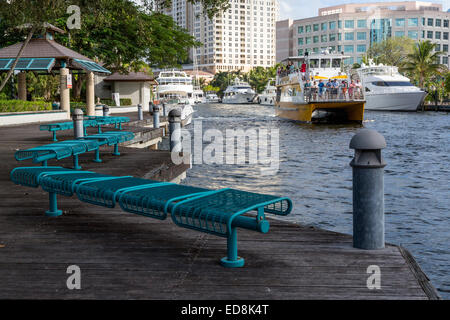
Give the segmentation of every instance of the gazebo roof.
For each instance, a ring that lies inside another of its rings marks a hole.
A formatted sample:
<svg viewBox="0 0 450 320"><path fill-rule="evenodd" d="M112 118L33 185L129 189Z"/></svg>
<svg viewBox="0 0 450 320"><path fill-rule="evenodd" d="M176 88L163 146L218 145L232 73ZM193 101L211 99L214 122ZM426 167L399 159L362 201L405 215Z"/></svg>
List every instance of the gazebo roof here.
<svg viewBox="0 0 450 320"><path fill-rule="evenodd" d="M67 68L74 70L83 70L96 73L105 74L112 73L102 67L87 57L80 54L60 44L53 40L36 38L38 39L31 39L27 46L25 48L18 65L16 68L17 70L32 71L44 71L49 72L54 68L58 68L62 67L61 62L65 62L67 64ZM10 69L23 43L19 43L0 49L0 71L5 71Z"/></svg>
<svg viewBox="0 0 450 320"><path fill-rule="evenodd" d="M116 81L137 82L151 82L154 84L156 84L155 78L146 74L147 73L141 72L131 72L127 74L122 74L117 72L105 78L104 81Z"/></svg>

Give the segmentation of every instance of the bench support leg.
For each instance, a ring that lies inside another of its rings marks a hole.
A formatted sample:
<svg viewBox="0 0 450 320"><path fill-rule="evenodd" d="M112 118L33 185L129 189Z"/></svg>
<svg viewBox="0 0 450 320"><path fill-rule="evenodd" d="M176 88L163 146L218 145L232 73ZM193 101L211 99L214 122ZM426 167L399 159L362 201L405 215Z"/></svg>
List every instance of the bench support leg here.
<svg viewBox="0 0 450 320"><path fill-rule="evenodd" d="M237 252L237 232L236 228L232 228L231 230L231 234L228 235L227 240L227 257L222 258L221 260L221 264L222 266L231 268L242 267L244 266L244 259L240 257L238 257Z"/></svg>
<svg viewBox="0 0 450 320"><path fill-rule="evenodd" d="M99 126L98 124L98 134L101 134L102 133L101 128L100 124Z"/></svg>
<svg viewBox="0 0 450 320"><path fill-rule="evenodd" d="M95 159L93 161L97 163L101 163L102 161L100 158L100 151L101 150L97 149L95 151Z"/></svg>
<svg viewBox="0 0 450 320"><path fill-rule="evenodd" d="M118 147L118 144L115 144L114 146L114 150L113 155L118 156L120 155Z"/></svg>
<svg viewBox="0 0 450 320"><path fill-rule="evenodd" d="M122 123L119 123L119 130L122 130Z"/></svg>
<svg viewBox="0 0 450 320"><path fill-rule="evenodd" d="M62 211L57 209L57 197L56 193L49 193L49 205L50 209L49 210L45 212L46 216L51 217L55 217L60 216L62 215Z"/></svg>
<svg viewBox="0 0 450 320"><path fill-rule="evenodd" d="M82 169L80 165L79 167L78 156L79 155L74 155L73 158L73 169L78 170Z"/></svg>
<svg viewBox="0 0 450 320"><path fill-rule="evenodd" d="M52 139L53 140L51 141L56 142L58 141L56 137L56 131L52 131L52 136L53 134Z"/></svg>
<svg viewBox="0 0 450 320"><path fill-rule="evenodd" d="M42 166L43 167L47 167L47 160L46 160L42 161L41 167Z"/></svg>
<svg viewBox="0 0 450 320"><path fill-rule="evenodd" d="M85 125L84 128L84 136L87 136L87 129Z"/></svg>

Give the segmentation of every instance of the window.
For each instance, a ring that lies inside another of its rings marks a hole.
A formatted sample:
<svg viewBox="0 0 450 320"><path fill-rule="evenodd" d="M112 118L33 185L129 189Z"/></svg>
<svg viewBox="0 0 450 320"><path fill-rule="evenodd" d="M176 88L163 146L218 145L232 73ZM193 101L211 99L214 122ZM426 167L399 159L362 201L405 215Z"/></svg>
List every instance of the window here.
<svg viewBox="0 0 450 320"><path fill-rule="evenodd" d="M327 42L327 35L325 34L326 35L321 35L321 42Z"/></svg>
<svg viewBox="0 0 450 320"><path fill-rule="evenodd" d="M342 27L342 22L340 19L338 22L338 29L341 29Z"/></svg>
<svg viewBox="0 0 450 320"><path fill-rule="evenodd" d="M444 40L448 40L449 38L449 33L447 32L443 32L443 38Z"/></svg>
<svg viewBox="0 0 450 320"><path fill-rule="evenodd" d="M345 45L344 48L344 52L347 53L353 53L354 51L354 46L352 45Z"/></svg>
<svg viewBox="0 0 450 320"><path fill-rule="evenodd" d="M409 30L408 33L408 37L412 39L417 40L418 38L418 31Z"/></svg>
<svg viewBox="0 0 450 320"><path fill-rule="evenodd" d="M336 27L336 21L330 21L329 24L329 30L334 30Z"/></svg>
<svg viewBox="0 0 450 320"><path fill-rule="evenodd" d="M395 26L398 27L404 27L405 25L405 19L403 18L398 18L400 19L395 19Z"/></svg>
<svg viewBox="0 0 450 320"><path fill-rule="evenodd" d="M408 26L411 27L417 27L418 25L418 18L408 18Z"/></svg>
<svg viewBox="0 0 450 320"><path fill-rule="evenodd" d="M442 51L447 52L448 52L448 44L444 44L442 48Z"/></svg>
<svg viewBox="0 0 450 320"><path fill-rule="evenodd" d="M345 35L345 40L354 40L354 33L352 32L346 32Z"/></svg>
<svg viewBox="0 0 450 320"><path fill-rule="evenodd" d="M304 43L303 38L298 38L298 45L303 45Z"/></svg>
<svg viewBox="0 0 450 320"><path fill-rule="evenodd" d="M314 36L313 39L313 43L318 43L319 41L319 36Z"/></svg>
<svg viewBox="0 0 450 320"><path fill-rule="evenodd" d="M341 41L342 39L342 34L340 33L338 33L338 41Z"/></svg>
<svg viewBox="0 0 450 320"><path fill-rule="evenodd" d="M447 56L443 56L442 59L442 64L448 65L448 57Z"/></svg>
<svg viewBox="0 0 450 320"><path fill-rule="evenodd" d="M428 39L432 39L433 37L433 31L427 31L427 37Z"/></svg>
<svg viewBox="0 0 450 320"><path fill-rule="evenodd" d="M354 20L345 20L345 28L354 28Z"/></svg>
<svg viewBox="0 0 450 320"><path fill-rule="evenodd" d="M298 29L298 34L302 34L304 31L304 27L303 26L299 26Z"/></svg>
<svg viewBox="0 0 450 320"><path fill-rule="evenodd" d="M395 33L395 37L404 37L405 36L405 32L403 31L396 31Z"/></svg>
<svg viewBox="0 0 450 320"><path fill-rule="evenodd" d="M307 33L311 32L311 25L307 25L306 27L305 25L305 32Z"/></svg>
<svg viewBox="0 0 450 320"><path fill-rule="evenodd" d="M358 53L362 53L366 52L366 45L362 44L364 45L357 45L357 51Z"/></svg>
<svg viewBox="0 0 450 320"><path fill-rule="evenodd" d="M344 64L347 65L352 65L354 62L354 58L352 57L350 58L348 58L344 59Z"/></svg>
<svg viewBox="0 0 450 320"><path fill-rule="evenodd" d="M327 23L325 22L323 23L321 23L321 29L322 31L326 31L327 29Z"/></svg>
<svg viewBox="0 0 450 320"><path fill-rule="evenodd" d="M298 49L298 56L302 56L303 54L303 49Z"/></svg>
<svg viewBox="0 0 450 320"><path fill-rule="evenodd" d="M357 32L357 40L366 40L366 32Z"/></svg>
<svg viewBox="0 0 450 320"><path fill-rule="evenodd" d="M441 32L440 31L436 31L435 34L435 39L441 39Z"/></svg>
<svg viewBox="0 0 450 320"><path fill-rule="evenodd" d="M427 25L429 26L433 26L433 19L432 18L428 18L427 21Z"/></svg>
<svg viewBox="0 0 450 320"><path fill-rule="evenodd" d="M366 22L366 20L357 20L357 27L360 28L365 28L367 27Z"/></svg>
<svg viewBox="0 0 450 320"><path fill-rule="evenodd" d="M422 38L425 38L425 30L422 30Z"/></svg>
<svg viewBox="0 0 450 320"><path fill-rule="evenodd" d="M313 48L313 53L319 53L319 48Z"/></svg>
<svg viewBox="0 0 450 320"><path fill-rule="evenodd" d="M319 24L314 24L313 27L313 31L319 31Z"/></svg>
<svg viewBox="0 0 450 320"><path fill-rule="evenodd" d="M305 44L311 44L311 37L305 37Z"/></svg>
<svg viewBox="0 0 450 320"><path fill-rule="evenodd" d="M449 20L443 20L443 26L447 28L449 27Z"/></svg>
<svg viewBox="0 0 450 320"><path fill-rule="evenodd" d="M335 41L336 41L336 34L329 34L329 40L330 42Z"/></svg>
<svg viewBox="0 0 450 320"><path fill-rule="evenodd" d="M424 18L422 18L422 25L425 26L426 24L426 19Z"/></svg>
<svg viewBox="0 0 450 320"><path fill-rule="evenodd" d="M441 27L441 19L436 19L435 22L435 26L437 27Z"/></svg>

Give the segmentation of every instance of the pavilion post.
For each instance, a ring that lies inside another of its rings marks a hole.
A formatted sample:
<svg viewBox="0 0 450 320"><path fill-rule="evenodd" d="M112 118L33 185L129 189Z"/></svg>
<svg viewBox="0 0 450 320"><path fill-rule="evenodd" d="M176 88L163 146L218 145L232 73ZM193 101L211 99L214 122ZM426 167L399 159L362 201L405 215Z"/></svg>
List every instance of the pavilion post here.
<svg viewBox="0 0 450 320"><path fill-rule="evenodd" d="M60 68L60 108L65 111L70 112L70 90L67 85L67 80L69 73L69 69L65 67L65 63L64 63L62 68Z"/></svg>
<svg viewBox="0 0 450 320"><path fill-rule="evenodd" d="M87 114L89 116L95 116L95 97L94 80L94 76L93 72L88 72L87 76L86 91Z"/></svg>
<svg viewBox="0 0 450 320"><path fill-rule="evenodd" d="M26 76L26 72L20 72L18 75L18 96L19 100L27 101L27 91Z"/></svg>

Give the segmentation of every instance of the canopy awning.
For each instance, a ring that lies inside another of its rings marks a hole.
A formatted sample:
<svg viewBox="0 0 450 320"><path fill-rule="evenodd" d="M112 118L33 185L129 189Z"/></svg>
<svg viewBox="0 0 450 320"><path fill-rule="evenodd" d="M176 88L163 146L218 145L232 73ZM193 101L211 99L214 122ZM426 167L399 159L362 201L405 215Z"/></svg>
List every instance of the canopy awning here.
<svg viewBox="0 0 450 320"><path fill-rule="evenodd" d="M105 68L94 62L85 60L77 59L73 59L73 64L82 69L88 72L100 73L105 74L105 73L110 74L111 74L111 72Z"/></svg>
<svg viewBox="0 0 450 320"><path fill-rule="evenodd" d="M17 64L14 69L21 71L43 71L50 72L55 63L55 58L20 58ZM0 59L0 70L10 70L14 63L15 59L9 58L11 59Z"/></svg>

